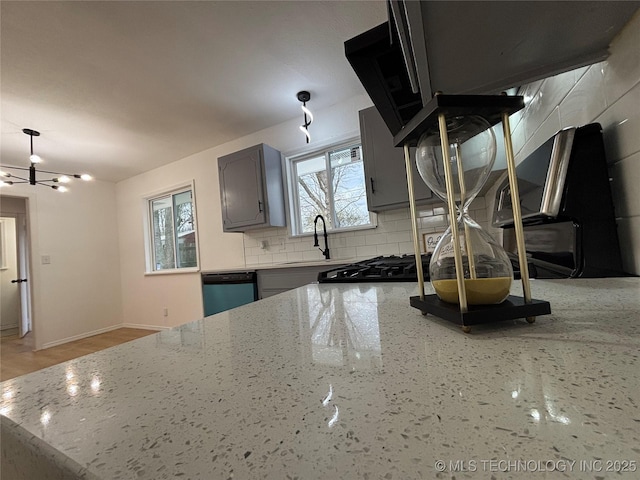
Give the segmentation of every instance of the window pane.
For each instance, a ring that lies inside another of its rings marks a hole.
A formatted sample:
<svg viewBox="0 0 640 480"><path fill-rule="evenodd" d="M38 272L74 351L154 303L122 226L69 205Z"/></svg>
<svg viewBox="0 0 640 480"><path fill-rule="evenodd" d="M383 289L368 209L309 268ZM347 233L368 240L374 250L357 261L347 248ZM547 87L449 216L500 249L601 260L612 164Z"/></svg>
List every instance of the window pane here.
<svg viewBox="0 0 640 480"><path fill-rule="evenodd" d="M174 232L171 197L165 197L151 201L151 208L153 219L153 245L155 266L154 270L159 270L175 268L174 245Z"/></svg>
<svg viewBox="0 0 640 480"><path fill-rule="evenodd" d="M192 191L186 191L173 196L174 202L174 210L175 216L177 256L178 268L194 267L197 266L196 255L196 237L194 216L193 212Z"/></svg>
<svg viewBox="0 0 640 480"><path fill-rule="evenodd" d="M331 215L329 205L329 186L327 176L325 156L316 157L296 162L295 167L297 197L299 208L299 224L301 233L308 232L313 232L314 228L313 222L317 215L322 215L327 222L327 228L331 227Z"/></svg>
<svg viewBox="0 0 640 480"><path fill-rule="evenodd" d="M335 228L343 228L370 224L370 219L367 207L364 171L361 150L361 146L337 150L330 152L331 173L332 177L335 214L337 224Z"/></svg>

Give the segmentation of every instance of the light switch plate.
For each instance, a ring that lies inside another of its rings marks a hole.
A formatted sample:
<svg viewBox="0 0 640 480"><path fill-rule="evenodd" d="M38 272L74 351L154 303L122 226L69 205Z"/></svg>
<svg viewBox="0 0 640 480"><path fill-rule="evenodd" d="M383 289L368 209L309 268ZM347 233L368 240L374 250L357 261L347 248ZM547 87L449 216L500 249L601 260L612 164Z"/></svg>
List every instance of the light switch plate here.
<svg viewBox="0 0 640 480"><path fill-rule="evenodd" d="M50 255L42 255L41 258L41 262L44 266L45 265L51 264L51 259Z"/></svg>

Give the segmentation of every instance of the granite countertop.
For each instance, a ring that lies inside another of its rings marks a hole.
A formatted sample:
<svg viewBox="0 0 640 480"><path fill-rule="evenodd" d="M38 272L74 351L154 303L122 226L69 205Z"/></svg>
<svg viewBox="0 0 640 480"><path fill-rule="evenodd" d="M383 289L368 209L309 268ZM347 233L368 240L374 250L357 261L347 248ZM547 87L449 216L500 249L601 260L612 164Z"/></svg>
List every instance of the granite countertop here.
<svg viewBox="0 0 640 480"><path fill-rule="evenodd" d="M357 260L353 258L348 258L346 259L327 259L293 261L289 262L282 262L259 264L245 264L241 266L209 270L203 270L202 274L217 273L224 273L244 271L267 270L273 269L296 268L322 266L327 266L327 270L338 265L345 265L362 260Z"/></svg>
<svg viewBox="0 0 640 480"><path fill-rule="evenodd" d="M470 335L451 323L423 315L409 306L408 296L416 294L417 284L390 283L307 286L2 383L3 449L19 443L26 451L13 456L3 453L3 471L11 472L23 457L37 465L40 457L75 474L68 478L133 479L282 479L573 478L639 478L640 461L640 278L532 280L533 297L550 301L553 314L540 317L530 326L524 319L474 327ZM512 293L521 294L519 281Z"/></svg>

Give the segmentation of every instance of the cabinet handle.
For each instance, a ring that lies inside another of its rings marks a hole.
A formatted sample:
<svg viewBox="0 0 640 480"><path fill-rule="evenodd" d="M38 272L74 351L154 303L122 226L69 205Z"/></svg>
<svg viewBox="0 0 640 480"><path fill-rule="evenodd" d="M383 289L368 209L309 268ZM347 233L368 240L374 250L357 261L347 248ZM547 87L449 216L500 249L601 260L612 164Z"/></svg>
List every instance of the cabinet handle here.
<svg viewBox="0 0 640 480"><path fill-rule="evenodd" d="M371 193L374 194L375 194L374 181L373 177L370 177Z"/></svg>
<svg viewBox="0 0 640 480"><path fill-rule="evenodd" d="M261 201L258 201L259 211L261 214L263 211L263 205Z"/></svg>

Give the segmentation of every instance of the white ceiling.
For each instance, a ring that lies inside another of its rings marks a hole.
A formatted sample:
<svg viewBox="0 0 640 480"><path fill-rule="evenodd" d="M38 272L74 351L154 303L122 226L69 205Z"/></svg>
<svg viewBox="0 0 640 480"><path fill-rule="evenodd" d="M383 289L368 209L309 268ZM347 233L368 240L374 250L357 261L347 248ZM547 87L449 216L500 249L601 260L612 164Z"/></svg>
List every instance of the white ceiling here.
<svg viewBox="0 0 640 480"><path fill-rule="evenodd" d="M317 110L365 92L344 56L344 41L386 20L386 2L344 1L204 1L42 2L0 1L1 41L1 164L28 166L29 137L21 132L24 127L42 132L34 141L34 149L46 162L46 169L69 172L89 171L99 180L118 181L301 115L296 92L309 89L312 96L308 106Z"/></svg>

